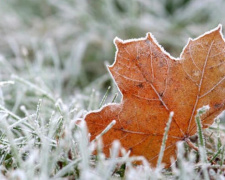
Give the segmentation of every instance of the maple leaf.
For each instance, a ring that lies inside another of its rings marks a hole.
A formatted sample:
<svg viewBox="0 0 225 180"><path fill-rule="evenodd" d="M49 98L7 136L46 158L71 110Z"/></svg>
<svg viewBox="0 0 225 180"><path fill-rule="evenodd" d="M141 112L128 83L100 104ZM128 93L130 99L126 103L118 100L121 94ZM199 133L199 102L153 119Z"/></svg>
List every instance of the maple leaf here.
<svg viewBox="0 0 225 180"><path fill-rule="evenodd" d="M132 155L143 155L154 167L156 164L165 128L170 112L174 112L173 118L166 144L163 161L167 167L170 163L170 158L176 155L176 142L192 136L196 133L195 115L198 109L205 105L209 105L211 109L202 116L201 120L204 128L212 124L215 117L219 115L225 108L224 104L225 100L225 43L221 33L221 25L216 28L193 40L191 38L178 59L172 57L162 49L150 33L144 38L125 41L116 38L114 42L117 48L116 59L113 65L108 67L109 70L123 96L122 100L120 104L110 104L97 111L88 113L85 118L92 139L102 132L112 120L116 120L116 125L103 136L104 148L104 152L109 156L109 149L114 139L119 139L122 145L125 149L130 150Z"/></svg>

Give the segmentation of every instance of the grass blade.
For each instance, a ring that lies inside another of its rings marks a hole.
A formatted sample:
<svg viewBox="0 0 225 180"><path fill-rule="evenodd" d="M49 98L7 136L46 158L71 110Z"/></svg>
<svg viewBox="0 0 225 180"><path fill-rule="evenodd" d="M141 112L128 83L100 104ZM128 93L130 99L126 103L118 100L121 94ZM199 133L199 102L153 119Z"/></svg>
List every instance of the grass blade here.
<svg viewBox="0 0 225 180"><path fill-rule="evenodd" d="M157 163L157 167L159 167L161 165L165 149L166 143L167 137L168 139L168 134L172 120L172 118L174 114L173 112L170 112L169 119L166 125L166 126L163 138L162 143L160 150L160 151Z"/></svg>

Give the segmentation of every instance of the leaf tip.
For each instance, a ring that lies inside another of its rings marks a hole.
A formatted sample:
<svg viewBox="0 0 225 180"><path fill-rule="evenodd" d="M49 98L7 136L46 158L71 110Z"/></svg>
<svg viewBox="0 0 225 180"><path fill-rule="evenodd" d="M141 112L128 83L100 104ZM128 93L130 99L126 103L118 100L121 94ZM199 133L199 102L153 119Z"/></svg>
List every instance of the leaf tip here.
<svg viewBox="0 0 225 180"><path fill-rule="evenodd" d="M149 31L146 35L146 36L148 40L152 40L152 35Z"/></svg>
<svg viewBox="0 0 225 180"><path fill-rule="evenodd" d="M219 31L223 30L222 29L222 24L218 24L217 28L215 28Z"/></svg>
<svg viewBox="0 0 225 180"><path fill-rule="evenodd" d="M117 37L114 38L114 44L117 45L115 46L119 48L123 43L123 40Z"/></svg>

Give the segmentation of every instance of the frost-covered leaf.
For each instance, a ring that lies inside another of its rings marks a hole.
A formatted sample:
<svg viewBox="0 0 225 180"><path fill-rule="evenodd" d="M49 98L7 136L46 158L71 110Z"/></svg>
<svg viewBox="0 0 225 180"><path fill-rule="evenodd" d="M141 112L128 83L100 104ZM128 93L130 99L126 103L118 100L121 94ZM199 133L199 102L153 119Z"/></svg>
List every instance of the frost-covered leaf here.
<svg viewBox="0 0 225 180"><path fill-rule="evenodd" d="M122 145L134 155L142 155L146 157L153 166L156 165L164 131L170 112L174 112L173 120L170 129L164 155L163 162L169 165L171 156L175 156L176 148L176 142L189 137L196 133L196 125L194 119L198 109L205 105L209 105L211 109L201 116L204 129L213 123L215 117L224 110L225 94L225 43L221 33L221 25L215 29L193 40L190 40L178 59L173 58L161 48L149 32L145 38L125 41L116 38L115 43L117 47L116 59L113 65L109 67L109 70L123 96L122 100L120 104L109 104L98 111L89 113L85 118L93 140L113 119L117 122L115 126L103 136L105 154L109 155L109 149L114 139L119 139Z"/></svg>

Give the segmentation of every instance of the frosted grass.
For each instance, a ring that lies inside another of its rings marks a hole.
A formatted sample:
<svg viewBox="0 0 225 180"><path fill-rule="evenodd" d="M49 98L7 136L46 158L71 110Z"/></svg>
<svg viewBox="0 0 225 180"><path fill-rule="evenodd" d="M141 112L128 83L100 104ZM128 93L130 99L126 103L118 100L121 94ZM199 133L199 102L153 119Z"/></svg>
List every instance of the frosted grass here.
<svg viewBox="0 0 225 180"><path fill-rule="evenodd" d="M102 139L105 132L109 133L114 121L101 133L95 141L90 142L90 137L83 117L88 110L93 110L109 102L117 102L121 99L115 84L111 81L105 65L113 62L115 49L112 40L117 36L123 39L142 37L150 30L172 55L178 56L188 37L194 37L220 24L225 24L224 15L224 1L220 0L216 1L208 0L203 3L199 0L179 1L146 1L142 0L120 1L109 0L105 1L71 0L73 1L49 0L37 1L23 0L19 1L11 0L1 2L0 11L1 18L0 27L0 128L0 179L18 179L22 180L39 179L131 179L198 179L205 178L224 179L224 144L223 140L225 129L221 123L216 123L207 131L203 130L201 134L205 137L204 158L209 158L208 162L203 161L199 156L203 158L201 150L197 152L187 146L186 142L178 142L177 147L177 161L171 158L172 168L165 170L160 162L157 168L152 167L144 157L130 157L130 152L125 150L119 142L115 141L112 145L109 159L102 151L103 146ZM134 166L133 162L138 161L143 163L139 166ZM97 150L97 156L91 155ZM83 123L77 125L78 120ZM191 143L197 144L197 140ZM111 89L107 90L110 85Z"/></svg>

